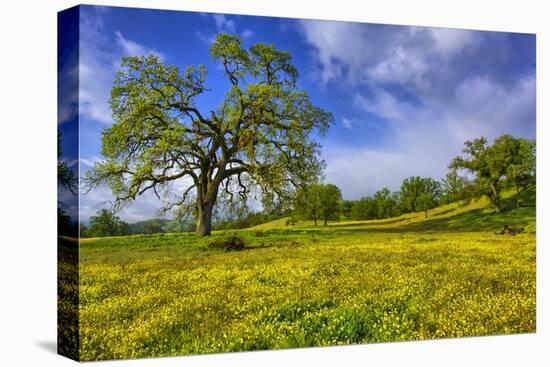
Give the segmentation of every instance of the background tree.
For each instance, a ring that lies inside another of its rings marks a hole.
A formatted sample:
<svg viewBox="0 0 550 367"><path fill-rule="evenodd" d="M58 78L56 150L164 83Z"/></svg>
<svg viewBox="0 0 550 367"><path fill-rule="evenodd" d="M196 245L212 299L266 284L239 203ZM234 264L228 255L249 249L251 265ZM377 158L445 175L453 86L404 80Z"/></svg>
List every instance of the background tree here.
<svg viewBox="0 0 550 367"><path fill-rule="evenodd" d="M514 162L516 156L520 154L520 144L518 140L509 135L502 135L496 139L490 147L484 137L465 142L465 148L463 149L464 157L455 157L448 168L454 169L464 169L476 175L476 183L482 193L488 196L497 214L502 210L501 197L501 193L503 182L507 173Z"/></svg>
<svg viewBox="0 0 550 367"><path fill-rule="evenodd" d="M352 215L353 219L358 220L367 220L376 218L377 213L377 209L375 201L372 197L364 197L356 201L355 200L352 210Z"/></svg>
<svg viewBox="0 0 550 367"><path fill-rule="evenodd" d="M341 191L337 186L330 184L313 183L302 187L297 190L295 206L295 211L298 216L313 221L316 227L319 220L323 220L325 225L330 220L339 220L342 200Z"/></svg>
<svg viewBox="0 0 550 367"><path fill-rule="evenodd" d="M424 211L427 218L427 212L438 205L441 194L441 184L431 178L422 178L418 176L412 176L412 177L405 179L402 184L399 195L400 201L404 211L407 212L413 212Z"/></svg>
<svg viewBox="0 0 550 367"><path fill-rule="evenodd" d="M129 227L127 223L120 220L120 218L107 209L103 209L98 211L95 216L90 217L90 227L87 232L90 237L103 237L110 236L129 235Z"/></svg>
<svg viewBox="0 0 550 367"><path fill-rule="evenodd" d="M376 192L373 197L376 207L376 212L377 212L376 216L378 219L387 218L391 216L391 211L393 203L392 204L391 191L387 188L383 188Z"/></svg>
<svg viewBox="0 0 550 367"><path fill-rule="evenodd" d="M321 186L319 191L320 197L320 215L324 222L326 226L329 220L339 220L340 216L341 209L342 197L341 190L336 186L332 184L325 184Z"/></svg>
<svg viewBox="0 0 550 367"><path fill-rule="evenodd" d="M456 170L451 170L442 180L441 190L442 192L442 201L446 203L456 202L467 199L469 195L468 187L469 183L467 179L459 174Z"/></svg>
<svg viewBox="0 0 550 367"><path fill-rule="evenodd" d="M130 234L130 226L127 222L123 221L119 221L119 224L118 235L125 236Z"/></svg>
<svg viewBox="0 0 550 367"><path fill-rule="evenodd" d="M536 184L536 143L532 140L521 138L517 138L517 151L511 163L506 170L506 178L510 185L514 188L516 196L515 195L516 207L520 208L520 195L522 192Z"/></svg>
<svg viewBox="0 0 550 367"><path fill-rule="evenodd" d="M416 212L420 210L419 205L419 199L423 191L424 187L424 183L423 179L418 176L413 176L404 180L401 186L400 193L400 200L402 205L406 212Z"/></svg>
<svg viewBox="0 0 550 367"><path fill-rule="evenodd" d="M341 211L343 216L347 218L351 218L352 214L352 210L354 203L354 201L352 200L343 200L342 203L342 207Z"/></svg>
<svg viewBox="0 0 550 367"><path fill-rule="evenodd" d="M79 231L80 237L89 237L88 229L86 225L82 223L80 223L79 227Z"/></svg>
<svg viewBox="0 0 550 367"><path fill-rule="evenodd" d="M130 202L147 191L152 191L160 198L160 192L165 192L165 211L173 211L179 219L192 212L197 218L196 231L197 235L210 235L213 209L221 192L230 200L246 201L252 187L257 187L264 193L272 195L273 200L287 196L294 187L318 178L324 166L320 158L320 146L312 137L313 132L324 134L333 119L331 114L313 105L307 93L297 86L298 72L291 62L291 54L259 42L247 49L243 48L240 37L227 34L219 34L209 50L213 60L219 63L230 86L220 106L208 112L200 111L195 99L209 90L205 87L206 73L204 66L188 66L182 74L176 66L162 64L156 56L124 57L112 89L110 103L114 124L102 133L102 154L107 160L96 164L86 178L89 189L104 182L112 189L118 207ZM186 184L185 190L176 198L169 192L169 184L177 179Z"/></svg>
<svg viewBox="0 0 550 367"><path fill-rule="evenodd" d="M390 217L395 217L401 215L403 211L402 212L402 207L400 199L400 193L398 192L393 192L389 200L389 207Z"/></svg>
<svg viewBox="0 0 550 367"><path fill-rule="evenodd" d="M417 209L425 212L425 218L427 218L429 209L435 208L439 205L439 201L441 194L441 184L437 181L430 178L422 178L422 190L420 195L417 200Z"/></svg>
<svg viewBox="0 0 550 367"><path fill-rule="evenodd" d="M144 232L148 234L160 233L164 232L161 223L155 220L150 220L146 222L144 226Z"/></svg>
<svg viewBox="0 0 550 367"><path fill-rule="evenodd" d="M322 184L314 183L299 188L296 194L295 211L298 217L309 220L313 220L316 227L321 217L321 196Z"/></svg>

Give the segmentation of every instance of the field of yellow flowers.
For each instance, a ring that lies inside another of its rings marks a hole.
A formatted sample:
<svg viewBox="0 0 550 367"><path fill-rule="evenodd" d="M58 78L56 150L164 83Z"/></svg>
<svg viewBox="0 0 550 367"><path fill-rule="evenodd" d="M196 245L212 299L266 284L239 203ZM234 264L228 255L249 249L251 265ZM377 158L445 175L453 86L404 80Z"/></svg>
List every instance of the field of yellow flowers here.
<svg viewBox="0 0 550 367"><path fill-rule="evenodd" d="M131 358L204 353L350 344L534 332L536 321L536 303L534 207L503 220L527 224L527 232L514 236L499 235L492 233L502 225L499 221L480 221L491 225L465 225L471 216L473 221L484 213L449 216L444 212L423 224L414 215L398 220L339 223L325 227L270 228L235 232L246 240L246 250L230 252L207 247L211 240L229 235L223 232L215 233L212 238L200 239L191 234L165 234L82 240L80 248L80 351L82 360Z"/></svg>

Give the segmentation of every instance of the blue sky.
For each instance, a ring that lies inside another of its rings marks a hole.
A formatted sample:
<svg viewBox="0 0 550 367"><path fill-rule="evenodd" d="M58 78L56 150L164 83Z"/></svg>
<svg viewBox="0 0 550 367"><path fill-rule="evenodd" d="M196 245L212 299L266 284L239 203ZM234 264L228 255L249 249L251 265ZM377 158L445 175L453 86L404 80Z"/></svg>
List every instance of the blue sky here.
<svg viewBox="0 0 550 367"><path fill-rule="evenodd" d="M95 162L102 159L100 152L101 130L113 124L107 102L114 75L123 55L156 54L166 63L184 68L190 64L204 64L209 70L207 85L212 91L197 101L200 108L206 110L218 105L228 84L219 67L211 62L207 49L218 32L239 33L246 47L258 41L273 44L278 48L290 51L300 73L299 86L307 91L315 104L334 114L335 122L326 136L320 139L327 164L326 181L340 186L346 199L355 199L370 194L385 186L397 191L403 178L416 175L439 179L446 173L449 161L460 152L464 141L483 135L490 139L505 133L531 138L535 137L535 35L422 27L395 26L329 21L292 19L121 8L82 6L80 21L80 85L79 96L80 118L80 165L82 174ZM119 214L124 220L133 221L154 217L160 204L157 198L145 195ZM99 188L81 198L81 216L84 221L112 199L108 188Z"/></svg>

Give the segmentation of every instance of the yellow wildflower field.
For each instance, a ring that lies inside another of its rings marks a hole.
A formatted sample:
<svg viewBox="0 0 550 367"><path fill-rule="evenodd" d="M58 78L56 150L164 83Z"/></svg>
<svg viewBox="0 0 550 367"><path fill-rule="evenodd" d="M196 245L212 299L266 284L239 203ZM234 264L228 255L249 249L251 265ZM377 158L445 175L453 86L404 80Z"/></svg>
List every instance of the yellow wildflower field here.
<svg viewBox="0 0 550 367"><path fill-rule="evenodd" d="M528 231L515 236L500 236L491 231L501 225L497 220L475 232L458 226L468 221L466 216L452 225L449 218L427 220L425 226L398 225L396 221L373 223L338 223L324 227L279 228L232 232L244 238L247 244L246 250L231 252L208 248L209 239L198 238L191 234L148 235L82 240L80 247L80 351L82 360L131 358L316 346L321 346L534 332L536 327L536 245L534 229L534 207L504 219L512 222L528 220ZM213 238L228 236L227 232L217 232Z"/></svg>

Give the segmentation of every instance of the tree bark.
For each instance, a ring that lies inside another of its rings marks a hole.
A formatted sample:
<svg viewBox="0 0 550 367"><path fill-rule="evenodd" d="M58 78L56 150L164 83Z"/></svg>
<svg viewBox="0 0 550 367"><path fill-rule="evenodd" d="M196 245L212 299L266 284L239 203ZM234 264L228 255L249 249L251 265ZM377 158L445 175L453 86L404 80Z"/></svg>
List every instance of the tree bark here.
<svg viewBox="0 0 550 367"><path fill-rule="evenodd" d="M213 210L217 197L218 186L211 182L204 186L208 187L205 192L203 187L198 189L197 206L197 213L196 234L199 236L208 236L211 234L212 222L212 216Z"/></svg>
<svg viewBox="0 0 550 367"><path fill-rule="evenodd" d="M208 175L202 175L198 178L200 183L197 186L197 199L196 203L197 211L196 234L199 236L208 236L211 234L212 224L212 215L214 206L216 202L220 183L224 177L225 171L219 171L213 179Z"/></svg>

